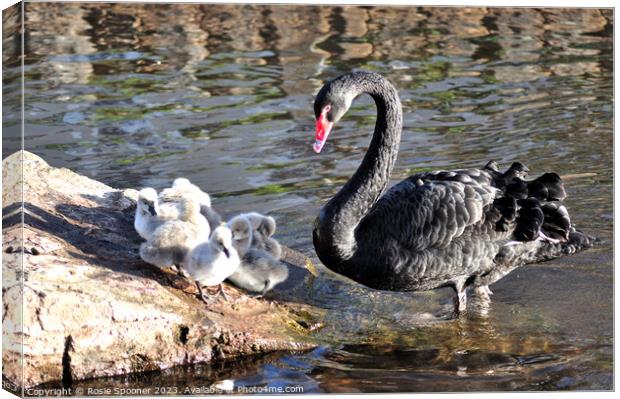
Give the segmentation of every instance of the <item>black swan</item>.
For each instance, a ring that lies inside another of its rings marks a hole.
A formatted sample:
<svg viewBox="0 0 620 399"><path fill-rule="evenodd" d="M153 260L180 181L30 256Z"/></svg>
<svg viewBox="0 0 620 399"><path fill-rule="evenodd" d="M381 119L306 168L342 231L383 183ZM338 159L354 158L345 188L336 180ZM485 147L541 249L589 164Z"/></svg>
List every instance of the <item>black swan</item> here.
<svg viewBox="0 0 620 399"><path fill-rule="evenodd" d="M427 290L447 286L453 287L456 292L455 309L457 313L466 310L466 288L473 287L476 293L488 298L490 285L521 265L550 259L590 247L595 239L573 228L562 201L566 196L561 178L556 173L547 173L534 180L523 180L529 170L517 161L503 174L492 160L484 168L427 172L413 175L384 192L397 158L402 127L402 108L396 89L388 80L376 73L356 72L343 75L325 84L315 98L316 136L314 151L321 151L334 124L340 120L357 96L366 92L375 100L377 115L374 133L368 150L356 172L332 199L322 208L315 222L313 233L314 246L319 259L330 269L374 289L401 291Z"/></svg>

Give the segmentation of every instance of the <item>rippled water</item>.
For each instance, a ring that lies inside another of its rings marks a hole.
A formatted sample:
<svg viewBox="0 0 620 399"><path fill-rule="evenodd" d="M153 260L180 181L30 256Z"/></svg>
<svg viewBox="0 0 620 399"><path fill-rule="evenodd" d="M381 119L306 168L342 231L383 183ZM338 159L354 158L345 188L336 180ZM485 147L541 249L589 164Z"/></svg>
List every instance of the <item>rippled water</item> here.
<svg viewBox="0 0 620 399"><path fill-rule="evenodd" d="M404 108L404 131L394 183L417 171L436 168L481 167L491 158L505 164L520 159L535 173L552 170L567 176L568 206L576 225L606 241L598 248L575 256L519 269L492 287L495 294L487 316L474 314L421 327L407 316L424 309L424 299L411 302L410 294L377 292L349 283L319 266L320 276L304 293L308 301L325 309L325 328L316 334L323 346L306 354L274 354L231 364L178 369L152 375L107 380L116 386L162 383L183 386L234 377L238 386L303 386L306 391L335 392L611 389L613 377L612 154L612 10L556 9L166 5L97 5L27 3L25 147L55 166L64 166L116 187L166 187L176 176L186 176L213 195L215 208L226 215L251 209L276 216L280 241L316 259L310 238L312 222L319 209L354 171L367 147L376 109L369 98L360 98L334 130L321 156L314 154L312 100L324 80L357 69L377 71L388 77L399 90ZM19 148L16 99L4 96L4 157ZM9 52L4 52L4 94L19 87L18 59ZM5 46L20 46L6 38L18 21L17 13L4 13Z"/></svg>

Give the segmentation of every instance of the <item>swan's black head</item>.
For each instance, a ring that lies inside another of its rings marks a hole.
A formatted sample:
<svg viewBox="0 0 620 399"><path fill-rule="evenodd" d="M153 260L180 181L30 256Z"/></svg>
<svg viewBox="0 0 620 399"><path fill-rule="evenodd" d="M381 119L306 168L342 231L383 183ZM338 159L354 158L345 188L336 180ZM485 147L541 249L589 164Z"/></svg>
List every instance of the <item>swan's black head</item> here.
<svg viewBox="0 0 620 399"><path fill-rule="evenodd" d="M359 93L358 85L360 80L367 74L358 72L356 73L346 74L326 83L321 89L317 95L314 104L314 109L316 121L316 139L313 148L318 153L321 151L334 124L337 123L348 110L353 100Z"/></svg>

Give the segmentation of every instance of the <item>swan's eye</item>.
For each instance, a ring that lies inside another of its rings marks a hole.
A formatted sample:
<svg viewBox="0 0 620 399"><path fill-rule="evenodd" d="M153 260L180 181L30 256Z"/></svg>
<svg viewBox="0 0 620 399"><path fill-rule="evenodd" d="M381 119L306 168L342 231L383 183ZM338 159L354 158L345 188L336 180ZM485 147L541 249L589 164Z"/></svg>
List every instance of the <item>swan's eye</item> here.
<svg viewBox="0 0 620 399"><path fill-rule="evenodd" d="M327 105L323 108L322 113L323 116L324 114L325 119L330 122L333 122L333 116L332 107L331 105Z"/></svg>

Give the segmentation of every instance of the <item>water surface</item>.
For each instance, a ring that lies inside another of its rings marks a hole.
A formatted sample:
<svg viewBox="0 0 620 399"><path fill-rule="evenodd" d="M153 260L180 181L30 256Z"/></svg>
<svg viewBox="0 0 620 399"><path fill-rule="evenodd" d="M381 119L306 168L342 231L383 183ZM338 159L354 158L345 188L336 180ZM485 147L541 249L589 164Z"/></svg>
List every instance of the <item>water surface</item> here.
<svg viewBox="0 0 620 399"><path fill-rule="evenodd" d="M315 334L322 346L312 352L300 354L273 354L230 364L176 369L160 373L104 380L109 386L199 385L233 377L237 386L303 387L306 392L353 392L611 389L613 380L612 151L612 10L589 9L355 7L28 3L25 68L25 147L54 165L66 167L115 187L167 187L175 177L186 176L212 195L215 208L226 216L249 210L272 214L278 221L278 239L316 260L311 241L311 225L320 208L353 173L366 150L376 111L370 98L360 98L335 129L321 155L313 153L313 97L324 81L351 70L372 70L387 76L399 90L404 110L404 131L393 183L419 170L481 166L492 158L507 167L514 159L525 163L534 174L552 170L567 176L568 208L576 225L606 241L599 248L567 258L521 268L493 286L493 302L487 312L422 325L410 316L420 311L441 312L410 300L410 294L378 292L353 284L318 266L320 276L307 286L306 300L324 309L324 328ZM6 95L3 140L4 157L19 149L18 102ZM4 93L19 87L19 61L9 50L4 54ZM5 30L15 29L18 14L5 12Z"/></svg>

